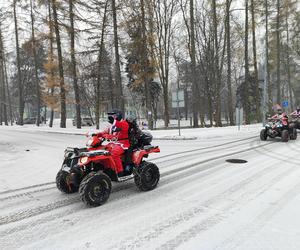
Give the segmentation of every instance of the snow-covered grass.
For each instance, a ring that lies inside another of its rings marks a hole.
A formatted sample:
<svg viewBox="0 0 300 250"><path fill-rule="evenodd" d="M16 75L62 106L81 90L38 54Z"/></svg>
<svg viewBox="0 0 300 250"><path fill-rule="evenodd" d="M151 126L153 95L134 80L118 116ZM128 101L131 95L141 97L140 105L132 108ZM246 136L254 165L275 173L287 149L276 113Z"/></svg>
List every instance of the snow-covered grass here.
<svg viewBox="0 0 300 250"><path fill-rule="evenodd" d="M243 125L239 127L235 126L204 128L182 128L180 132L181 135L179 137L179 130L174 128L170 129L166 129L152 130L151 132L155 140L182 140L205 139L227 137L236 137L247 134L258 133L262 126L261 124L254 124L252 125ZM57 133L79 135L84 135L88 133L92 133L97 131L94 125L90 127L85 126L80 129L78 129L72 125L72 120L67 118L67 128L59 128L59 119L55 119L52 129L47 125L43 124L39 127L32 125L28 125L20 126L16 125L11 127L12 126L0 126L2 130L8 129L9 130L13 129L19 131L24 131L32 132L36 131L52 133ZM100 124L100 130L101 130L111 125L107 122L103 120ZM161 125L163 123L160 121ZM171 121L171 123L175 121Z"/></svg>

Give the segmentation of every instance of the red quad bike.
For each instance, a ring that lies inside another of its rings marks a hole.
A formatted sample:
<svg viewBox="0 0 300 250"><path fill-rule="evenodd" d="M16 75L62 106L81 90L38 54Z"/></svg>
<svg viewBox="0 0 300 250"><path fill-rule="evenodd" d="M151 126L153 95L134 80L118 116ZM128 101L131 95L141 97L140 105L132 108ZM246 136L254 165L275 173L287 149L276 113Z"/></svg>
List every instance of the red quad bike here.
<svg viewBox="0 0 300 250"><path fill-rule="evenodd" d="M123 178L117 176L115 164L110 152L110 145L109 143L114 139L108 136L100 138L96 136L91 136L88 141L85 148L67 148L65 151L64 160L61 168L56 177L56 184L58 189L65 193L73 193L79 191L80 196L82 201L87 205L96 207L105 203L108 199L110 195L112 186L111 181L121 182L133 179L136 185L140 190L145 191L153 190L159 182L160 174L158 167L153 163L145 161L144 158L147 158L150 153L156 153L160 152L159 146L151 146L149 142L143 143L149 145L141 145L132 151L131 156L132 163L130 165L126 165L126 174ZM125 156L126 152L124 153L123 169L125 169ZM150 135L150 143L153 137Z"/></svg>
<svg viewBox="0 0 300 250"><path fill-rule="evenodd" d="M275 118L270 118L269 117L268 122L265 126L265 128L261 130L260 134L260 138L262 141L266 141L268 137L273 138L277 137L281 137L282 142L288 142L290 138L292 140L296 140L297 138L297 131L293 126L293 125L288 122L287 118L283 118L279 119Z"/></svg>
<svg viewBox="0 0 300 250"><path fill-rule="evenodd" d="M300 129L300 114L291 114L291 125L296 129Z"/></svg>

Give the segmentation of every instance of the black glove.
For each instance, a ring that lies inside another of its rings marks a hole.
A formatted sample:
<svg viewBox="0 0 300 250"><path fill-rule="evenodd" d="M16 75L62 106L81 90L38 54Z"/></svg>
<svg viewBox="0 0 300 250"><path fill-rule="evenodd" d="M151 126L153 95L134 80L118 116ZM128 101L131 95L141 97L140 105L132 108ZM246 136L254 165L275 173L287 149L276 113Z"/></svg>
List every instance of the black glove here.
<svg viewBox="0 0 300 250"><path fill-rule="evenodd" d="M98 134L94 133L90 135L93 137L97 135Z"/></svg>
<svg viewBox="0 0 300 250"><path fill-rule="evenodd" d="M111 124L115 123L114 122L114 118L112 116L108 116L108 122Z"/></svg>

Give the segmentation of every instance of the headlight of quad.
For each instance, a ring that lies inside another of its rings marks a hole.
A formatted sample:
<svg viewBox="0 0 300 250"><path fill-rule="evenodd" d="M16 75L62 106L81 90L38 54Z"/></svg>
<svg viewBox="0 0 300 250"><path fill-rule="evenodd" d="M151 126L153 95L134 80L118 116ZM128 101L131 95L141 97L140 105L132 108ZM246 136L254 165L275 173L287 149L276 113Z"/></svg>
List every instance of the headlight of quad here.
<svg viewBox="0 0 300 250"><path fill-rule="evenodd" d="M80 158L80 163L82 164L86 164L84 163L88 162L88 158L89 157L85 156Z"/></svg>

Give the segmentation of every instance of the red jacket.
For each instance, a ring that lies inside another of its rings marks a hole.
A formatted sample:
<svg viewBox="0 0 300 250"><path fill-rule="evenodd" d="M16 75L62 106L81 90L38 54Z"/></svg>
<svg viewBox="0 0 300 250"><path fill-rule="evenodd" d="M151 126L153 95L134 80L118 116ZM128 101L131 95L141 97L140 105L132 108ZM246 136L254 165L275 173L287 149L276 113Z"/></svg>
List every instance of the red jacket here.
<svg viewBox="0 0 300 250"><path fill-rule="evenodd" d="M286 113L285 112L281 114L275 114L275 115L271 117L271 119L276 120L281 120L282 124L284 125L288 125L288 117Z"/></svg>
<svg viewBox="0 0 300 250"><path fill-rule="evenodd" d="M115 119L114 122L111 127L97 134L98 137L104 136L110 139L114 138L118 139L116 140L121 143L126 148L130 147L128 131L129 129L129 125L126 120L121 120L119 121Z"/></svg>

